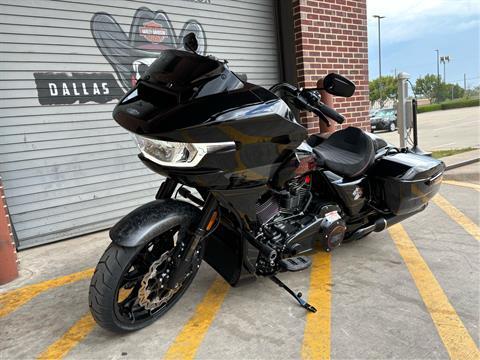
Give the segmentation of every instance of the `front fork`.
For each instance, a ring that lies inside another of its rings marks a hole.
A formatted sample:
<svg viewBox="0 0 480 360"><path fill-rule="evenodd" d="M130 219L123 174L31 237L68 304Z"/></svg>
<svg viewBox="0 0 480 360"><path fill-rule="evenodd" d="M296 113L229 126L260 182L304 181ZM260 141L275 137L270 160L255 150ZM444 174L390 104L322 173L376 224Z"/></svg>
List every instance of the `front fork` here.
<svg viewBox="0 0 480 360"><path fill-rule="evenodd" d="M218 203L216 199L210 194L209 194L203 206L201 218L193 234L176 246L172 255L172 264L175 270L167 283L167 288L174 289L179 285L188 274L193 258L195 251L200 243L206 236L210 230L218 215L217 211ZM162 199L171 198L178 183L174 180L168 178L162 183L156 196L157 199Z"/></svg>

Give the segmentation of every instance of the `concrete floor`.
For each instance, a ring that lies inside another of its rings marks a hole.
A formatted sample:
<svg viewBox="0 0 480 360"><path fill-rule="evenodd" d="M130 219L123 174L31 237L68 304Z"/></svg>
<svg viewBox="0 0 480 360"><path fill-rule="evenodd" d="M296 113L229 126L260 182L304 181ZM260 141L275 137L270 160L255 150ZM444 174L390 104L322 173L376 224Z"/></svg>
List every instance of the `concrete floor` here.
<svg viewBox="0 0 480 360"><path fill-rule="evenodd" d="M418 129L419 145L423 150L427 151L471 147L480 147L480 107L473 107L430 112L418 114ZM399 135L397 131L393 132L377 131L376 134L382 137L389 142L397 146L399 145Z"/></svg>
<svg viewBox="0 0 480 360"><path fill-rule="evenodd" d="M413 279L388 232L372 234L363 240L343 245L331 254L331 307L330 354L333 359L414 359L449 358L449 354ZM301 357L302 344L305 338L306 313L284 291L267 279L261 279L253 284L229 290L196 353L197 359L295 359ZM404 222L404 227L441 287L468 333L478 348L479 342L479 241L470 234L436 205L432 203L424 212ZM11 313L0 318L0 359L34 359L58 339L84 315L88 313L88 278L43 292ZM111 334L96 326L67 353L67 359L157 359L163 357L193 313L216 277L215 272L204 263L191 288L173 309L152 326L138 332L122 336ZM108 243L108 233L103 232L20 252L21 277L10 284L0 287L0 311L2 293L93 267ZM441 194L467 217L478 225L480 217L479 200L480 192L472 188L443 184ZM296 273L280 274L280 278L293 288L308 295L311 270Z"/></svg>

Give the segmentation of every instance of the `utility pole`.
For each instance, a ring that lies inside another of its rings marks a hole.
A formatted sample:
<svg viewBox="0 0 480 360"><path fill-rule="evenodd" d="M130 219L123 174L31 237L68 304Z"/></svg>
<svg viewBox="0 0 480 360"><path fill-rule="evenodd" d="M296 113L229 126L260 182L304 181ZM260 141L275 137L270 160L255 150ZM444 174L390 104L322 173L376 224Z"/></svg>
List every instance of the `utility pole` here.
<svg viewBox="0 0 480 360"><path fill-rule="evenodd" d="M382 101L383 93L382 89L383 87L382 81L381 62L381 22L380 24L381 19L385 18L385 16L377 15L375 15L372 17L377 18L378 22L378 45L379 65L379 85L380 103L382 108L383 106L383 99Z"/></svg>
<svg viewBox="0 0 480 360"><path fill-rule="evenodd" d="M466 74L467 73L464 73L464 90L466 93L467 89Z"/></svg>

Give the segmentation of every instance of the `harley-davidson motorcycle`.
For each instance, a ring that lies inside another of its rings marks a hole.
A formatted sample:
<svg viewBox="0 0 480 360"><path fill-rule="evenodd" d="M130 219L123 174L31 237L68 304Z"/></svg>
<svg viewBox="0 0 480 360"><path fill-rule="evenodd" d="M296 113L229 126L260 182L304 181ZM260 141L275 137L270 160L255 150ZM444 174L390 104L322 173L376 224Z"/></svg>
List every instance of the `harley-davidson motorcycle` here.
<svg viewBox="0 0 480 360"><path fill-rule="evenodd" d="M99 261L91 282L89 300L92 315L102 327L115 332L133 331L149 325L168 311L182 296L192 282L203 259L231 285L235 286L261 276L267 276L288 292L308 311L317 311L276 276L280 272L304 270L312 264L307 253L317 250L331 251L345 242L361 239L371 233L381 231L422 211L439 189L445 164L432 158L390 145L380 138L351 126L326 136L322 134L308 136L305 128L296 121L294 112L311 111L323 121L344 123L344 117L320 101L319 90L347 98L355 92L355 84L338 74L326 75L322 89L299 89L287 83L277 84L268 90L245 81L229 69L227 62L196 54L196 38L190 33L184 40L187 51L164 50L113 110L113 116L117 123L132 134L140 151L139 158L148 168L165 177L154 200L132 211L110 229L111 243Z"/></svg>

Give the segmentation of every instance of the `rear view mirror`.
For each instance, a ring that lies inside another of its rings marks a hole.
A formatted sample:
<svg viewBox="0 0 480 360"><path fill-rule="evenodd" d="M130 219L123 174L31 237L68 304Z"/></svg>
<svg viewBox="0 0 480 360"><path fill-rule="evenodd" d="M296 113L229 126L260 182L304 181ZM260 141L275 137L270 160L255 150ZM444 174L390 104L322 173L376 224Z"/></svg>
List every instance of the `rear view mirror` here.
<svg viewBox="0 0 480 360"><path fill-rule="evenodd" d="M347 78L335 73L329 73L323 80L323 84L324 90L333 95L345 97L349 97L353 95L355 91L355 84Z"/></svg>
<svg viewBox="0 0 480 360"><path fill-rule="evenodd" d="M191 32L184 36L183 41L184 47L185 49L194 52L195 54L198 48L198 42L196 37L194 33L192 32Z"/></svg>

